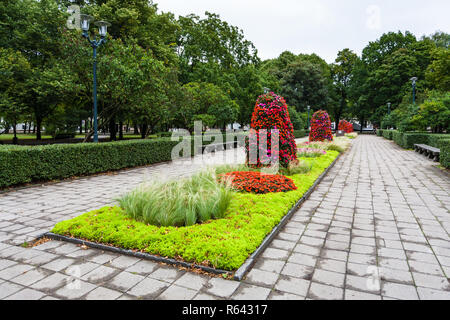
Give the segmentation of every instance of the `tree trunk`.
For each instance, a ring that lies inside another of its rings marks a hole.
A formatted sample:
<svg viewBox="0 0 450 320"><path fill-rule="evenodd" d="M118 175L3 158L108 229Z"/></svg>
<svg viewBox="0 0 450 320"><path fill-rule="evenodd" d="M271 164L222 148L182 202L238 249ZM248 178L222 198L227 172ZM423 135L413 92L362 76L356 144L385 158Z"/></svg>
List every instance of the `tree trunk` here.
<svg viewBox="0 0 450 320"><path fill-rule="evenodd" d="M80 123L79 132L80 136L83 132L83 121L84 120L80 119Z"/></svg>
<svg viewBox="0 0 450 320"><path fill-rule="evenodd" d="M119 122L119 140L123 140L123 123L121 119Z"/></svg>
<svg viewBox="0 0 450 320"><path fill-rule="evenodd" d="M141 138L144 139L146 138L147 130L148 126L145 122L145 124L142 124L141 129Z"/></svg>
<svg viewBox="0 0 450 320"><path fill-rule="evenodd" d="M16 122L14 122L13 127L13 131L14 135L13 140L13 144L16 145L18 144L17 132L16 127L17 126Z"/></svg>
<svg viewBox="0 0 450 320"><path fill-rule="evenodd" d="M139 129L137 124L134 124L134 133L135 135L139 134Z"/></svg>
<svg viewBox="0 0 450 320"><path fill-rule="evenodd" d="M110 120L109 125L110 137L110 141L115 141L117 140L116 135L116 128L115 117L114 117Z"/></svg>
<svg viewBox="0 0 450 320"><path fill-rule="evenodd" d="M42 139L41 131L42 119L40 117L36 117L36 140L38 140L38 141Z"/></svg>

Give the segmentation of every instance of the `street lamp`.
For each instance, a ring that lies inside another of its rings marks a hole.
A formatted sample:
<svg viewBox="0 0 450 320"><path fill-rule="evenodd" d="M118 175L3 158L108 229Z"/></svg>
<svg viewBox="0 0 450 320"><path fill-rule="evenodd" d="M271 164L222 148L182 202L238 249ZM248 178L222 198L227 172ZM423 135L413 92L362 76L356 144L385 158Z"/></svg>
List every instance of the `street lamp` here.
<svg viewBox="0 0 450 320"><path fill-rule="evenodd" d="M80 20L81 28L83 32L83 37L86 38L91 45L93 49L93 84L94 116L93 114L94 122L94 142L97 144L98 140L97 103L97 83L96 66L97 62L96 58L97 48L106 42L107 27L111 25L109 22L103 21L98 21L94 23L99 29L100 40L95 39L91 41L89 34L89 28L90 24L93 20L92 16L84 14L80 14Z"/></svg>
<svg viewBox="0 0 450 320"><path fill-rule="evenodd" d="M263 90L264 90L264 94L266 94L270 92L270 89L266 87L264 87Z"/></svg>
<svg viewBox="0 0 450 320"><path fill-rule="evenodd" d="M308 113L307 120L307 125L309 127L307 127L309 131L310 125L309 120L310 114L310 110L311 108L308 104L307 109Z"/></svg>
<svg viewBox="0 0 450 320"><path fill-rule="evenodd" d="M391 111L391 103L389 102L387 103L388 111L388 115L390 115Z"/></svg>
<svg viewBox="0 0 450 320"><path fill-rule="evenodd" d="M416 88L416 81L419 79L416 77L412 77L410 80L412 81L413 95L413 104L415 105Z"/></svg>

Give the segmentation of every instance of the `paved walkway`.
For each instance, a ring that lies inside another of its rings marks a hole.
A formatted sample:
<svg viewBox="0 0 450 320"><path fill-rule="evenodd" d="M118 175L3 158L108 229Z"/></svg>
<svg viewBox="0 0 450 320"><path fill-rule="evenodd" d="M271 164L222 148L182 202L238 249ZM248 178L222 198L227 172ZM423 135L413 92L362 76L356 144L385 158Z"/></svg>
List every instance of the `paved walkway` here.
<svg viewBox="0 0 450 320"><path fill-rule="evenodd" d="M0 299L254 299L450 299L450 195L450 178L434 167L434 163L411 151L404 151L391 142L375 136L361 136L355 141L351 150L342 157L312 195L297 212L280 235L265 252L243 282L237 282L203 276L147 261L80 247L62 242L52 241L30 249L18 246L51 229L55 223L109 203L122 192L130 189L142 180L159 173L161 178L171 178L190 174L202 168L200 164L188 165L162 164L123 172L113 175L103 175L9 192L0 194ZM211 164L223 161L210 158ZM162 176L169 172L171 176Z"/></svg>

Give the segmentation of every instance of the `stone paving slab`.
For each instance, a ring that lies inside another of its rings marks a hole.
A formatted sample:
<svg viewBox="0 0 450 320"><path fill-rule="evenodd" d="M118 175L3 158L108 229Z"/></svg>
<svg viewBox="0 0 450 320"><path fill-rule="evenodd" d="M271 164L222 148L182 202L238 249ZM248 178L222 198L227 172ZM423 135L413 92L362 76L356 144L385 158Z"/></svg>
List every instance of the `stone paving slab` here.
<svg viewBox="0 0 450 320"><path fill-rule="evenodd" d="M88 299L99 300L122 299L186 299L203 300L226 299L267 300L344 299L352 300L431 299L450 300L450 178L435 167L435 163L411 151L403 150L390 141L374 136L361 136L353 142L352 149L343 156L257 261L254 267L242 282L238 282L204 276L151 262L93 249L85 250L76 245L55 241L50 241L31 249L21 247L22 242L34 240L39 234L47 232L58 222L112 203L116 196L149 179L171 179L192 174L202 168L201 163L192 165L168 163L51 184L37 185L0 194L0 299ZM223 163L226 151L208 157L209 164ZM232 161L243 162L242 148Z"/></svg>

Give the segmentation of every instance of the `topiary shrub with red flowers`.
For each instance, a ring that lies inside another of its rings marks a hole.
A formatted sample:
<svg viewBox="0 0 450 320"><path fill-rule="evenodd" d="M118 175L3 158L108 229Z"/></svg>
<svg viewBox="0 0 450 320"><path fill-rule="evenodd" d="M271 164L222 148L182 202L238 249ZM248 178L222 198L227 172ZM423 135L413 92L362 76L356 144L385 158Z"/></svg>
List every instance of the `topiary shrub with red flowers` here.
<svg viewBox="0 0 450 320"><path fill-rule="evenodd" d="M345 120L341 120L339 123L338 128L338 130L343 131L346 133L352 133L354 131L353 126L354 125Z"/></svg>
<svg viewBox="0 0 450 320"><path fill-rule="evenodd" d="M298 190L293 181L293 180L281 175L276 175L266 174L259 172L248 172L238 171L219 175L218 178L220 182L230 181L233 188L237 189L239 191L258 194L262 194L293 191L291 190Z"/></svg>
<svg viewBox="0 0 450 320"><path fill-rule="evenodd" d="M323 141L327 140L329 141L333 141L333 137L331 129L331 121L329 116L327 112L323 110L319 110L312 116L311 123L311 129L309 137L309 142L316 141Z"/></svg>
<svg viewBox="0 0 450 320"><path fill-rule="evenodd" d="M258 154L257 163L249 164L258 167L263 166L262 162L263 152L269 157L273 157L275 161L278 159L281 166L288 167L289 163L297 161L296 152L296 146L293 126L288 111L288 107L284 98L272 92L262 95L257 99L251 122L251 129L255 131L252 134L256 135L256 139L247 140L246 146L247 160L247 164L249 161L249 153L250 149L254 150L258 150ZM272 154L271 133L272 129L279 129L279 150L278 155ZM267 151L262 149L260 142L261 135L260 130L267 130Z"/></svg>

